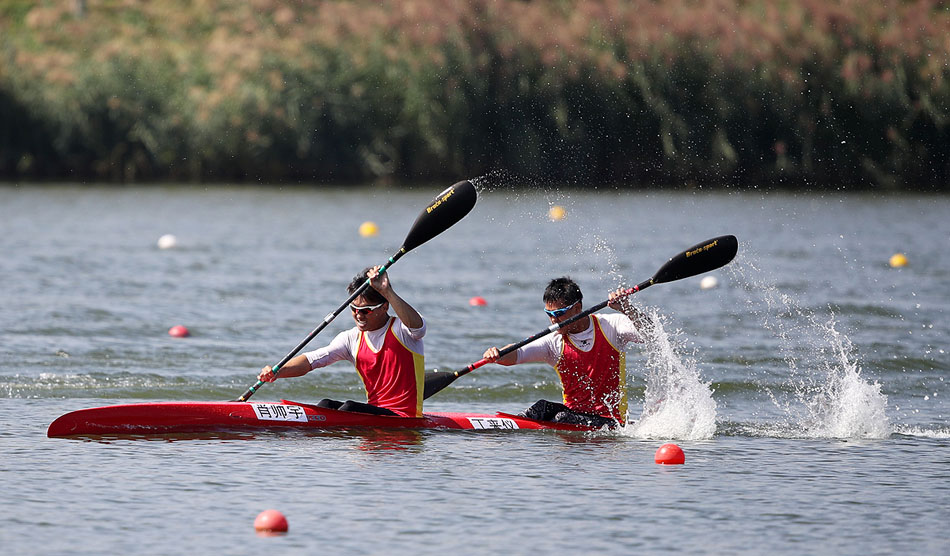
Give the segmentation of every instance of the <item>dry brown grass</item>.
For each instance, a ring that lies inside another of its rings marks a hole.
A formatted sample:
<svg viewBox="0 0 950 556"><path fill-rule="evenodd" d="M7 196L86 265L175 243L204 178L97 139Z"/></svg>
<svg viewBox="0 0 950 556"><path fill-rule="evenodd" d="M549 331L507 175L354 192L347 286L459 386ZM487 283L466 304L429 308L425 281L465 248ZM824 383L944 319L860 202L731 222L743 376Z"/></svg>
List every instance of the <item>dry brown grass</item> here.
<svg viewBox="0 0 950 556"><path fill-rule="evenodd" d="M218 0L88 0L81 18L70 1L10 2L0 10L0 114L20 114L37 128L27 135L7 134L0 139L0 176L76 174L109 179L366 179L389 176L410 179L476 174L497 167L576 180L748 183L803 182L946 188L950 179L948 120L950 109L950 13L942 2L671 0L662 2L621 0L528 2L517 0L428 1Z"/></svg>

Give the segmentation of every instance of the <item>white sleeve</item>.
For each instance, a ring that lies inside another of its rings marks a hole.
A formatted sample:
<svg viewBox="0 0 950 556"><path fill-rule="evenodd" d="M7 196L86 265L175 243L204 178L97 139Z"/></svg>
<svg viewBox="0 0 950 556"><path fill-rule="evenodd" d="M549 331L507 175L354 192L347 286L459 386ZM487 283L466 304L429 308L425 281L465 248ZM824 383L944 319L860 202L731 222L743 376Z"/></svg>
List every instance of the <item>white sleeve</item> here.
<svg viewBox="0 0 950 556"><path fill-rule="evenodd" d="M423 320L422 326L414 329L410 328L397 317L393 327L393 331L398 339L408 348L414 352L424 356L424 346L423 339L427 329L425 320Z"/></svg>
<svg viewBox="0 0 950 556"><path fill-rule="evenodd" d="M422 318L422 325L418 328L410 328L397 317L397 321L396 324L398 324L397 331L401 336L407 337L417 341L421 340L425 336L427 329L426 322L420 313L420 318Z"/></svg>
<svg viewBox="0 0 950 556"><path fill-rule="evenodd" d="M619 313L597 314L601 322L603 331L605 335L618 349L622 349L628 343L641 343L645 340L633 322L625 314Z"/></svg>
<svg viewBox="0 0 950 556"><path fill-rule="evenodd" d="M543 362L548 364L553 367L556 367L561 353L561 347L563 340L559 333L551 333L520 348L516 351L517 355L516 364L539 362Z"/></svg>
<svg viewBox="0 0 950 556"><path fill-rule="evenodd" d="M338 334L327 346L305 353L311 367L311 370L323 367L342 360L347 360L355 364L356 345L358 341L359 329L353 328Z"/></svg>

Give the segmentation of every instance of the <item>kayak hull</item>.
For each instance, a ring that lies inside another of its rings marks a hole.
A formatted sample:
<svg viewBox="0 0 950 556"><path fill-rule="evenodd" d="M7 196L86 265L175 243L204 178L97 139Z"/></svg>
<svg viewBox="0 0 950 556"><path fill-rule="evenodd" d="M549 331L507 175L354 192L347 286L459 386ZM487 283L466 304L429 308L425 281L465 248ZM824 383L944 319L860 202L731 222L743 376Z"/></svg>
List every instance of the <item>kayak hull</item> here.
<svg viewBox="0 0 950 556"><path fill-rule="evenodd" d="M593 428L579 425L537 421L520 416L503 413L488 414L472 413L426 413L420 418L375 415L340 411L303 403L282 400L278 402L257 403L251 402L152 402L114 405L78 410L63 415L52 422L48 429L48 437L58 437L84 435L141 435L264 430L362 428L401 429L550 430L587 431Z"/></svg>

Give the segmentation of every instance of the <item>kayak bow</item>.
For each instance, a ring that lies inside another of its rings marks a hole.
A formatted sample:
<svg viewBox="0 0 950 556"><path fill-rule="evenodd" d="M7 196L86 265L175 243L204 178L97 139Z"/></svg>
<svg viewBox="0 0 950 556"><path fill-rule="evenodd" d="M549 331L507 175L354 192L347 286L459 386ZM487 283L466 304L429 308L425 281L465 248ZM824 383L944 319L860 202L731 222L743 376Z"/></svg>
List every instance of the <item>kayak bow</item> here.
<svg viewBox="0 0 950 556"><path fill-rule="evenodd" d="M538 421L506 413L485 414L473 413L426 413L420 418L375 415L334 410L303 403L282 400L278 402L259 403L247 402L158 402L114 405L78 410L63 415L52 422L48 429L48 437L87 435L144 435L178 433L196 433L233 430L318 429L350 428L421 429L476 429L498 430L543 429L577 431L595 430L588 426Z"/></svg>

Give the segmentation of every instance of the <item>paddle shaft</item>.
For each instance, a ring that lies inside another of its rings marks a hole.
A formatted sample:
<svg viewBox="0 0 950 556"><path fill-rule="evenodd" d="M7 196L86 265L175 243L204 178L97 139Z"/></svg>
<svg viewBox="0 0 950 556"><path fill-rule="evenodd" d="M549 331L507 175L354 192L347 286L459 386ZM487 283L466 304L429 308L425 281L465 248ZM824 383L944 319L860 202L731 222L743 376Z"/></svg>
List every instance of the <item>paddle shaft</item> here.
<svg viewBox="0 0 950 556"><path fill-rule="evenodd" d="M328 314L316 328L278 363L272 367L272 373L276 377L284 365L298 353L342 312L358 297L370 286L370 280L368 279L355 291L334 311ZM384 273L400 258L406 253L405 248L401 247L379 270L380 276ZM242 402L246 401L266 382L259 380L245 392L238 400Z"/></svg>

